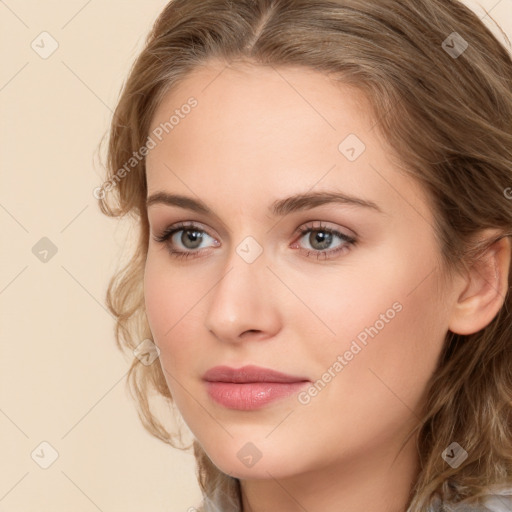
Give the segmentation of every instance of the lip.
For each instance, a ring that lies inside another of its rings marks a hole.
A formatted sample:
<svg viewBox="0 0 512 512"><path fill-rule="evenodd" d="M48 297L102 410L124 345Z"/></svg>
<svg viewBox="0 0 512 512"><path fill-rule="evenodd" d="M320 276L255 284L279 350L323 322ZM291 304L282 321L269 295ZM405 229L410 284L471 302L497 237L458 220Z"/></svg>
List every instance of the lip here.
<svg viewBox="0 0 512 512"><path fill-rule="evenodd" d="M251 365L247 365L238 369L225 366L217 366L210 369L203 375L203 379L210 382L250 383L260 382L275 383L289 383L305 381L310 381L306 377L289 375L267 368Z"/></svg>
<svg viewBox="0 0 512 512"><path fill-rule="evenodd" d="M203 376L209 396L216 402L229 409L242 410L252 410L261 408L273 401L287 397L308 384L310 380L304 377L290 375L266 368L250 365L238 369L222 366L216 366L207 371Z"/></svg>

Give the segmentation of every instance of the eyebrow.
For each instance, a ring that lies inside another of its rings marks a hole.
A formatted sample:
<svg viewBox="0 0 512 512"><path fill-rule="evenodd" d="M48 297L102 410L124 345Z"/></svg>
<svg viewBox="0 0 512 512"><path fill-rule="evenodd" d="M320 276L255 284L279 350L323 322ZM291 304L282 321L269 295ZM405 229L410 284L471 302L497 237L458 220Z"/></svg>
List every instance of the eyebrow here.
<svg viewBox="0 0 512 512"><path fill-rule="evenodd" d="M384 213L378 205L372 201L341 193L335 192L315 192L311 193L303 193L294 195L287 198L277 200L269 206L269 212L274 216L284 216L292 212L308 210L323 205L332 203L353 205L371 209ZM213 212L201 201L182 195L172 194L165 192L156 192L147 198L146 203L147 208L155 204L164 204L170 206L175 206L204 214L212 214Z"/></svg>

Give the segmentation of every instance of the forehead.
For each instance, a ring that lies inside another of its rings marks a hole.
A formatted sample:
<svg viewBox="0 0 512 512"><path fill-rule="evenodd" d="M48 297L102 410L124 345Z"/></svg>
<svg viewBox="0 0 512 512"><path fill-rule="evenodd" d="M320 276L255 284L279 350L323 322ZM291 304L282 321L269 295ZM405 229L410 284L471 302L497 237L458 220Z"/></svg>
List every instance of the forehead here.
<svg viewBox="0 0 512 512"><path fill-rule="evenodd" d="M362 92L356 88L331 80L327 75L303 66L278 67L258 65L244 62L228 63L212 60L192 70L168 92L158 106L153 117L150 130L169 120L171 114L182 107L193 96L199 104L193 110L194 115L187 124L194 124L194 116L203 127L201 134L213 135L218 132L219 121L224 128L248 128L239 134L249 133L271 134L276 121L280 121L290 125L290 120L300 120L301 124L295 128L317 127L322 133L328 131L333 135L347 129L363 131L374 123L370 104ZM339 116L339 109L347 110L346 115ZM246 125L246 121L251 121L251 126ZM204 121L212 122L205 126ZM173 129L175 136L179 131Z"/></svg>
<svg viewBox="0 0 512 512"><path fill-rule="evenodd" d="M164 97L151 121L150 134L160 127L161 138L147 156L148 195L165 188L185 192L205 190L223 194L223 200L261 201L261 197L279 197L316 188L333 189L368 198L392 199L398 188L405 194L422 194L410 178L397 172L396 158L383 143L374 127L376 123L368 100L359 90L333 81L325 74L303 67L277 67L242 64L231 65L214 61L193 71ZM197 102L193 108L185 108L191 97ZM173 114L175 118L171 129L168 123Z"/></svg>

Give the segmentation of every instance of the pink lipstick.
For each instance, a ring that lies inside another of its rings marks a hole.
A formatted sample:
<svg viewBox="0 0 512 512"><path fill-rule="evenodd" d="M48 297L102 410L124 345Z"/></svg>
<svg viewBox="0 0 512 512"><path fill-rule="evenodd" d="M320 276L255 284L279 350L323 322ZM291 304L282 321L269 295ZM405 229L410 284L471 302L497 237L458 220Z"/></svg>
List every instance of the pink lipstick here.
<svg viewBox="0 0 512 512"><path fill-rule="evenodd" d="M203 375L203 379L206 383L208 394L213 400L227 408L239 410L253 410L258 409L274 401L288 396L296 392L311 381L304 377L288 375L277 371L252 365L248 365L241 368L236 369L225 366L217 366L209 370Z"/></svg>

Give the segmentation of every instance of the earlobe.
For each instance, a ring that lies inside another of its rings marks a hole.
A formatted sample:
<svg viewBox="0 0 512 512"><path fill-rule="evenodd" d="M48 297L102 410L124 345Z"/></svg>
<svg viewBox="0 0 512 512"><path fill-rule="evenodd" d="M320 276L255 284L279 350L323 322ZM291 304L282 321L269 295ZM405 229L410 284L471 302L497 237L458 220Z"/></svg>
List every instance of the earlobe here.
<svg viewBox="0 0 512 512"><path fill-rule="evenodd" d="M508 286L511 257L511 244L510 237L505 236L491 244L468 271L467 277L460 288L458 295L454 304L449 325L449 330L457 334L465 335L475 333L484 328L494 319L503 305L509 286ZM500 234L493 230L487 233L486 238L496 237Z"/></svg>

